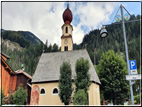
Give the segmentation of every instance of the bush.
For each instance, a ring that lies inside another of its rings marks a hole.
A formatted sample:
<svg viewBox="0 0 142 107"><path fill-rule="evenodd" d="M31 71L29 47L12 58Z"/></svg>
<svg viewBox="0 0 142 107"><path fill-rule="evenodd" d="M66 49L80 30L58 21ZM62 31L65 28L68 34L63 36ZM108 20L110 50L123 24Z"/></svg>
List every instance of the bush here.
<svg viewBox="0 0 142 107"><path fill-rule="evenodd" d="M142 94L136 94L138 95L134 96L134 103L136 104L140 104L140 95Z"/></svg>
<svg viewBox="0 0 142 107"><path fill-rule="evenodd" d="M10 95L8 97L8 104L14 104L14 98L13 91L11 89Z"/></svg>
<svg viewBox="0 0 142 107"><path fill-rule="evenodd" d="M17 91L15 92L14 97L14 101L16 105L24 105L24 104L27 100L27 90L23 88L23 84L20 84Z"/></svg>
<svg viewBox="0 0 142 107"><path fill-rule="evenodd" d="M76 105L87 105L88 104L87 95L88 94L86 94L84 89L79 89L74 95L74 99L73 104Z"/></svg>

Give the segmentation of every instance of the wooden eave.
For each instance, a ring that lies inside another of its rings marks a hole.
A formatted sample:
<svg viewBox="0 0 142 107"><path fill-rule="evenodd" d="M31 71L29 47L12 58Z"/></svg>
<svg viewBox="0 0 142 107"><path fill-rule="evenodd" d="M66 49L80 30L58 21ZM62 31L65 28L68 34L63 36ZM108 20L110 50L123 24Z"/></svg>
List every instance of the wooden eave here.
<svg viewBox="0 0 142 107"><path fill-rule="evenodd" d="M14 73L18 74L16 75L21 74L22 74L28 78L32 80L32 76L31 76L27 73L23 71L18 70L20 71Z"/></svg>
<svg viewBox="0 0 142 107"><path fill-rule="evenodd" d="M12 69L2 57L1 56L2 62L4 65L6 70L8 70L10 74L15 74L15 73Z"/></svg>
<svg viewBox="0 0 142 107"><path fill-rule="evenodd" d="M10 59L10 56L9 56L3 52L0 54L8 59Z"/></svg>

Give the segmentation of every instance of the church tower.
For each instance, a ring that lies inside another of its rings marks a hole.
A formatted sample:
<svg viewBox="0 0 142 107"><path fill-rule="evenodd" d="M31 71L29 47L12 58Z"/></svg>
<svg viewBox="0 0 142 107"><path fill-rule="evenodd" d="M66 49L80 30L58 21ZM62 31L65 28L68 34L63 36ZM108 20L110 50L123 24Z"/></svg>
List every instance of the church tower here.
<svg viewBox="0 0 142 107"><path fill-rule="evenodd" d="M63 14L63 19L64 23L61 28L62 28L61 44L61 51L68 51L73 50L73 45L72 34L73 28L71 24L70 24L72 21L72 13L70 9L69 8L69 4L68 4L66 9Z"/></svg>

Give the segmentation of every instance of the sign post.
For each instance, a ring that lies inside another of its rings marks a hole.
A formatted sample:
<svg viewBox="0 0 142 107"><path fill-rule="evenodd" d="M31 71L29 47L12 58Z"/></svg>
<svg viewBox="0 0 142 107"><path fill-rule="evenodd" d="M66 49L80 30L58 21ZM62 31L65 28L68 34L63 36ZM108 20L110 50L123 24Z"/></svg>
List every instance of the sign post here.
<svg viewBox="0 0 142 107"><path fill-rule="evenodd" d="M134 60L129 60L129 63L127 64L131 65L127 68L131 71L127 73L130 75L126 75L126 80L129 80L130 84L131 89L130 87L131 91L132 104L134 104L133 98L132 85L135 84L135 81L133 82L130 81L133 80L140 80L141 78L141 74L138 74L137 72L136 61ZM124 105L127 105L127 102L125 102ZM130 67L130 68L129 69L129 67Z"/></svg>
<svg viewBox="0 0 142 107"><path fill-rule="evenodd" d="M136 61L134 60L130 60L129 63L130 67L131 75L133 74L137 74L137 72Z"/></svg>
<svg viewBox="0 0 142 107"><path fill-rule="evenodd" d="M126 80L140 80L141 78L141 74L136 74L138 75L126 75Z"/></svg>

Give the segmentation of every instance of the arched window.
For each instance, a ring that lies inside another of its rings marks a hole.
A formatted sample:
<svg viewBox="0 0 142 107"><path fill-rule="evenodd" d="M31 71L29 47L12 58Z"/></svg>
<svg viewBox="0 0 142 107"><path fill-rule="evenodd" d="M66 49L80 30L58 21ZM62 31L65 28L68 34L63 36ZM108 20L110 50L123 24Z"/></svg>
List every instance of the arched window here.
<svg viewBox="0 0 142 107"><path fill-rule="evenodd" d="M58 89L56 88L53 89L53 94L58 94Z"/></svg>
<svg viewBox="0 0 142 107"><path fill-rule="evenodd" d="M66 33L68 33L68 27L66 27Z"/></svg>
<svg viewBox="0 0 142 107"><path fill-rule="evenodd" d="M40 91L40 94L44 95L45 93L45 89L43 87Z"/></svg>

